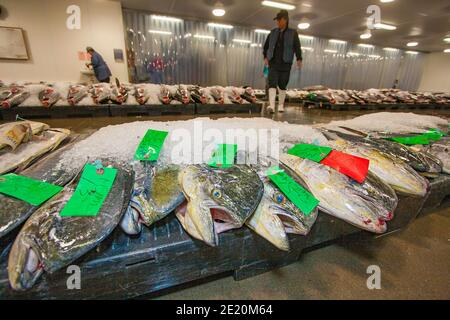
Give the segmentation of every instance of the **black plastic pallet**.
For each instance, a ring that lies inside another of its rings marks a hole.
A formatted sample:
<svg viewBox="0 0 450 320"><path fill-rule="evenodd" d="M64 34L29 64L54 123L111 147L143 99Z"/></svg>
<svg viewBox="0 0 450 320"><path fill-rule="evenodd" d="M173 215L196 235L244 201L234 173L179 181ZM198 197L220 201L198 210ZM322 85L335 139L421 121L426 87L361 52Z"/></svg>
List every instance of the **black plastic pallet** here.
<svg viewBox="0 0 450 320"><path fill-rule="evenodd" d="M110 115L114 117L115 116L151 116L174 115L195 115L195 104L170 104L166 105L160 104L155 105L110 105Z"/></svg>
<svg viewBox="0 0 450 320"><path fill-rule="evenodd" d="M9 109L2 109L1 111L3 120L14 121L18 117L29 119L38 118L65 118L88 117L109 117L109 105L95 105L93 106L63 106L41 107L43 106L16 107Z"/></svg>
<svg viewBox="0 0 450 320"><path fill-rule="evenodd" d="M196 114L203 115L215 114L232 113L260 113L262 109L262 103L250 103L248 104L196 104Z"/></svg>
<svg viewBox="0 0 450 320"><path fill-rule="evenodd" d="M351 239L382 237L404 228L428 205L434 206L450 193L450 179L446 174L432 180L429 197L421 198L399 196L399 204L393 220L388 223L388 233L376 236L321 212L309 235L305 236L290 235L291 252L284 252L279 250L265 240L246 228L230 231L220 235L218 247L210 247L200 241L194 240L187 235L175 217L170 215L150 228L145 228L139 237L131 238L125 235L118 229L103 243L99 247L74 263L81 267L81 290L67 290L66 283L68 276L63 269L52 275L45 275L31 290L24 292L14 292L9 287L6 268L7 248L0 256L0 298L7 299L55 299L72 299L131 298L146 294L154 293L185 283L224 273L232 274L237 281L297 261L302 253L321 247L344 237Z"/></svg>

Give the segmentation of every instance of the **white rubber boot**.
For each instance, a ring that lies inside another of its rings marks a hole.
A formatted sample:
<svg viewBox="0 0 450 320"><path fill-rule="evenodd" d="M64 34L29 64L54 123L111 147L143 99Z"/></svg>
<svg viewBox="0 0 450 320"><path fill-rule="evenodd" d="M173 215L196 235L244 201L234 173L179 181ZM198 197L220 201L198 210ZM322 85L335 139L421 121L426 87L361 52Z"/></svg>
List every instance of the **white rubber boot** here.
<svg viewBox="0 0 450 320"><path fill-rule="evenodd" d="M279 90L278 105L278 112L284 112L284 104L286 96L286 90Z"/></svg>
<svg viewBox="0 0 450 320"><path fill-rule="evenodd" d="M268 105L267 110L269 113L273 113L275 109L276 92L276 88L270 88L269 91L269 107Z"/></svg>

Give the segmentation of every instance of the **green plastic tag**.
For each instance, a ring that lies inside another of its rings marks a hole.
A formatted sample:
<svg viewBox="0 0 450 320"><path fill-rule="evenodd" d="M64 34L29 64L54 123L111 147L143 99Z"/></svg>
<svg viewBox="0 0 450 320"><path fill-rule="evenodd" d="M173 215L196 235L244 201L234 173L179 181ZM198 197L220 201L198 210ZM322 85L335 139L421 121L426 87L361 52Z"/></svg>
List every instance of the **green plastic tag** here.
<svg viewBox="0 0 450 320"><path fill-rule="evenodd" d="M405 137L392 137L386 138L384 139L393 141L406 145L426 145L430 143L430 140L427 138L421 135L417 135L419 136Z"/></svg>
<svg viewBox="0 0 450 320"><path fill-rule="evenodd" d="M266 174L270 179L305 215L309 215L320 202L314 196L278 167L272 167L267 170Z"/></svg>
<svg viewBox="0 0 450 320"><path fill-rule="evenodd" d="M169 132L164 131L152 130L148 130L143 138L140 143L136 151L134 159L144 161L156 161L158 158L163 144Z"/></svg>
<svg viewBox="0 0 450 320"><path fill-rule="evenodd" d="M209 166L223 168L228 168L234 165L235 159L235 157L237 153L237 144L219 144L216 149L213 153L211 159L208 163Z"/></svg>
<svg viewBox="0 0 450 320"><path fill-rule="evenodd" d="M438 129L432 129L422 135L423 136L431 140L436 141L440 140L445 134Z"/></svg>
<svg viewBox="0 0 450 320"><path fill-rule="evenodd" d="M289 149L287 153L291 155L297 156L302 158L311 160L312 161L319 162L321 161L328 156L328 155L332 150L333 149L329 147L319 146L311 144L297 144L290 149Z"/></svg>
<svg viewBox="0 0 450 320"><path fill-rule="evenodd" d="M104 168L97 169L95 165L86 164L76 189L72 196L66 204L60 214L61 217L74 216L96 216L101 208L113 184L118 170L114 168Z"/></svg>
<svg viewBox="0 0 450 320"><path fill-rule="evenodd" d="M24 201L29 203L35 206L39 206L44 202L52 197L63 189L62 187L58 186L48 183L22 176L10 173L12 174L8 174L0 176L0 193L2 193Z"/></svg>

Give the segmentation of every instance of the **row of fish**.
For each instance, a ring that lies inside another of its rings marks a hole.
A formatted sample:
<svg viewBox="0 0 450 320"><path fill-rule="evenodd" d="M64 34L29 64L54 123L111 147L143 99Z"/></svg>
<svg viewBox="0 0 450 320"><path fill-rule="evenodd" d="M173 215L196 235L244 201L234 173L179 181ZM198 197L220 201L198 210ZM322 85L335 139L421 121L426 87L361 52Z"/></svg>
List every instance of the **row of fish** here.
<svg viewBox="0 0 450 320"><path fill-rule="evenodd" d="M307 87L301 90L288 90L287 95L292 98L298 98L302 100L335 104L358 104L362 105L367 104L394 104L398 103L411 104L450 104L450 93L413 92L396 89L369 89L361 91L355 90L344 90L330 89L323 86L314 86L312 87Z"/></svg>
<svg viewBox="0 0 450 320"><path fill-rule="evenodd" d="M272 159L260 159L258 165L239 164L228 168L216 168L205 165L178 165L166 163L151 164L146 162L133 162L131 166L109 159L100 159L104 166L112 166L118 169L119 173L111 190L97 217L62 217L58 214L73 193L79 179L81 168L69 170L56 165L65 152L77 147L76 143L69 144L53 152L43 160L22 171L22 175L64 186L63 191L40 207L0 194L0 237L4 236L25 223L15 240L9 256L8 270L11 286L17 290L31 288L43 272L52 273L69 264L96 246L119 225L127 234L134 235L141 233L142 225L150 226L173 212L189 235L212 246L219 245L219 234L245 225L280 249L289 250L288 233L307 235L313 226L318 214L318 209L367 231L381 234L387 230L387 222L393 219L398 200L396 192L418 197L426 196L429 188L429 182L418 173L435 174L442 171L443 161L425 151L406 147L391 141L322 129L324 135L335 149L370 159L369 174L361 184L331 168L309 160L286 154L281 156L279 165L281 169L316 197L319 201L319 206L311 212L304 212L294 205L266 175L267 169L278 163ZM16 149L30 146L31 141L21 143ZM30 154L36 154L35 149L27 148ZM448 141L444 139L438 142L446 145ZM285 149L293 145L286 142Z"/></svg>
<svg viewBox="0 0 450 320"><path fill-rule="evenodd" d="M90 96L91 100L90 104L105 104L109 103L118 104L138 104L142 105L147 103L152 104L168 104L172 103L187 104L191 103L212 104L235 103L233 104L254 103L257 101L254 91L251 87L240 88L234 87L222 87L218 86L205 88L193 85L183 85L173 86L163 85L141 84L133 85L120 83L117 78L114 84L105 83L101 83L89 85L79 84L71 84L64 90L60 90L58 84L42 84L36 93L39 102L35 103L49 108L59 102L64 105L64 99L67 104L73 106L78 104L84 99ZM0 87L0 103L3 108L10 108L21 105L28 106L28 104L24 102L33 95L30 85L20 85L12 84L8 86ZM65 100L62 91L68 91ZM134 96L134 101L130 101L129 96Z"/></svg>

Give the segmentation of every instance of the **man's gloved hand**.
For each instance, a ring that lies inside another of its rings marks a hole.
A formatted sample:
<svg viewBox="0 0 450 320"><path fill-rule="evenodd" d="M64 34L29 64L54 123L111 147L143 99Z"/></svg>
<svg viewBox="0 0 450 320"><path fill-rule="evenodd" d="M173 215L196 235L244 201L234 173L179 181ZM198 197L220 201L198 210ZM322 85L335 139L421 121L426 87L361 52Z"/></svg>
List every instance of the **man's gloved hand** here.
<svg viewBox="0 0 450 320"><path fill-rule="evenodd" d="M297 60L297 69L301 69L302 67L302 60Z"/></svg>

